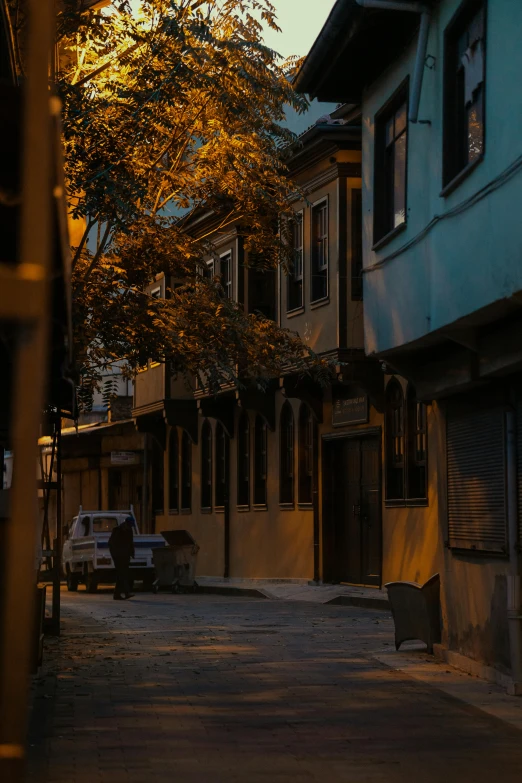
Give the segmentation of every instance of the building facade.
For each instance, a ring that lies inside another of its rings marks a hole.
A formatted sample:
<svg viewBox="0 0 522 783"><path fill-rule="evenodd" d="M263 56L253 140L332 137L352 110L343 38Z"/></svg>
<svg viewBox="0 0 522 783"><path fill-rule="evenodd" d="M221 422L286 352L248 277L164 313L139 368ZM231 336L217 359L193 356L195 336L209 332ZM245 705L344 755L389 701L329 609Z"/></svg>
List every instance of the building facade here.
<svg viewBox="0 0 522 783"><path fill-rule="evenodd" d="M324 100L354 101L362 109L363 250L366 354L383 362L387 375L385 398L384 530L394 531L384 545L392 579L423 581L435 571L441 575L444 647L509 674L517 685L522 676L520 564L522 476L521 331L522 272L518 210L522 180L517 118L522 109L515 75L521 62L517 32L522 22L522 6L493 0L446 0L420 5L338 0L298 76L298 89ZM417 498L421 464L428 481L426 498ZM408 394L426 406L421 413L408 409Z"/></svg>
<svg viewBox="0 0 522 783"><path fill-rule="evenodd" d="M223 293L242 303L248 313L259 311L298 333L315 352L329 358L336 369L329 388L321 388L315 380L291 374L273 379L266 392L229 387L212 397L197 387L193 392L182 381L167 377L165 365L149 365L136 376L133 414L138 428L150 434L156 444L153 493L156 531L186 527L200 545L198 572L200 576L340 581L380 586L383 578L381 509L382 429L384 376L379 363L364 357L363 309L361 285L362 245L361 229L360 114L347 105L303 133L290 161L291 175L300 188L293 203L294 215L288 228L295 254L291 271L265 272L250 268L236 230L215 239L216 255L211 272L220 276ZM160 277L149 289L168 296L168 281ZM344 478L347 470L351 475L349 492Z"/></svg>

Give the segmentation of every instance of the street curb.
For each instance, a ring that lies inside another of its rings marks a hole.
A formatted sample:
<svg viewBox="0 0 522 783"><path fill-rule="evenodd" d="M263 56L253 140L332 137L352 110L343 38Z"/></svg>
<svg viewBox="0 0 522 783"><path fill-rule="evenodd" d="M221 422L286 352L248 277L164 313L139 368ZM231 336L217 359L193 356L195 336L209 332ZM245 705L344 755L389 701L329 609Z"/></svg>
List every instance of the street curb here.
<svg viewBox="0 0 522 783"><path fill-rule="evenodd" d="M259 590L251 588L245 588L229 586L207 585L198 584L196 591L199 594L211 594L229 596L251 597L267 599L268 601L269 597L266 594Z"/></svg>
<svg viewBox="0 0 522 783"><path fill-rule="evenodd" d="M388 600L383 598L375 598L360 596L341 595L325 602L324 605L343 605L382 610L386 610L390 611L390 605Z"/></svg>

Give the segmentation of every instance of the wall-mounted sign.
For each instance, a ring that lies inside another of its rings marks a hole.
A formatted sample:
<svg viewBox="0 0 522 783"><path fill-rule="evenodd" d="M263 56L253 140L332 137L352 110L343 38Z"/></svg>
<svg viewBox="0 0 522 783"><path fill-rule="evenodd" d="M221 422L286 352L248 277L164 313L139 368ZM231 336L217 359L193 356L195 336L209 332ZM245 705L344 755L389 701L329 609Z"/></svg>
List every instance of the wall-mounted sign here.
<svg viewBox="0 0 522 783"><path fill-rule="evenodd" d="M350 390L336 390L334 393L332 409L332 426L338 426L368 423L369 413L368 399L367 395L361 394L356 395Z"/></svg>
<svg viewBox="0 0 522 783"><path fill-rule="evenodd" d="M128 451L111 451L111 464L120 465L128 465L137 464L138 461L136 452Z"/></svg>

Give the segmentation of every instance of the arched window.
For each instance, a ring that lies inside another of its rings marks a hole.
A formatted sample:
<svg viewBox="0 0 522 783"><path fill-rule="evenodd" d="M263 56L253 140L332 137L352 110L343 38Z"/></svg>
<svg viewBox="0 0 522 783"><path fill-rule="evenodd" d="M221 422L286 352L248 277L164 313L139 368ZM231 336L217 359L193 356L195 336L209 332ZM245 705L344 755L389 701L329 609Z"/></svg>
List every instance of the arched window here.
<svg viewBox="0 0 522 783"><path fill-rule="evenodd" d="M254 505L266 505L267 501L267 426L265 420L258 414L255 421L254 446Z"/></svg>
<svg viewBox="0 0 522 783"><path fill-rule="evenodd" d="M184 511L191 511L192 489L192 443L187 432L183 431L181 446L181 509Z"/></svg>
<svg viewBox="0 0 522 783"><path fill-rule="evenodd" d="M151 462L152 476L152 507L154 515L163 515L164 511L164 450L159 442L153 436L152 441L152 458Z"/></svg>
<svg viewBox="0 0 522 783"><path fill-rule="evenodd" d="M405 430L404 397L401 385L396 379L392 379L388 385L386 392L386 495L386 500L400 500L406 498L405 487Z"/></svg>
<svg viewBox="0 0 522 783"><path fill-rule="evenodd" d="M222 424L219 421L216 426L216 479L215 502L217 508L223 508L229 499L229 438Z"/></svg>
<svg viewBox="0 0 522 783"><path fill-rule="evenodd" d="M237 455L237 504L240 506L248 506L250 502L250 427L247 413L243 412L239 421L237 446L238 450Z"/></svg>
<svg viewBox="0 0 522 783"><path fill-rule="evenodd" d="M292 409L288 401L283 406L280 418L280 503L285 504L290 504L294 503L294 422Z"/></svg>
<svg viewBox="0 0 522 783"><path fill-rule="evenodd" d="M208 420L205 420L202 427L201 434L201 507L206 510L211 509L212 505L212 430Z"/></svg>
<svg viewBox="0 0 522 783"><path fill-rule="evenodd" d="M303 403L300 408L299 415L299 457L298 486L298 502L302 504L312 504L314 452L315 434L315 420L311 410L307 405Z"/></svg>
<svg viewBox="0 0 522 783"><path fill-rule="evenodd" d="M425 404L417 400L414 387L410 385L407 391L407 432L408 436L407 453L407 497L412 500L425 500L427 496L427 410Z"/></svg>
<svg viewBox="0 0 522 783"><path fill-rule="evenodd" d="M177 512L179 509L179 447L177 427L172 427L169 438L169 512Z"/></svg>
<svg viewBox="0 0 522 783"><path fill-rule="evenodd" d="M412 504L425 503L427 499L427 409L425 404L417 400L414 387L409 384L405 400L401 385L393 378L388 385L386 395L386 499L390 501L402 501L405 505Z"/></svg>

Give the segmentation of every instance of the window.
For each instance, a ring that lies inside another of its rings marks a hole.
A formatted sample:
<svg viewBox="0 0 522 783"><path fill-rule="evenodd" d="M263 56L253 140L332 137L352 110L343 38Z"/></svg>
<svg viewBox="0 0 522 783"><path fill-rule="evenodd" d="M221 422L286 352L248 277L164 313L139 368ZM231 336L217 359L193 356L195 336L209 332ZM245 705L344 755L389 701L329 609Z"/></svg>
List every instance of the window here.
<svg viewBox="0 0 522 783"><path fill-rule="evenodd" d="M254 446L254 505L266 505L267 499L267 424L259 414L255 419Z"/></svg>
<svg viewBox="0 0 522 783"><path fill-rule="evenodd" d="M444 170L443 175L444 185L448 184L462 171L475 161L480 159L484 151L484 102L485 80L485 4L476 0L467 0L445 31L444 96Z"/></svg>
<svg viewBox="0 0 522 783"><path fill-rule="evenodd" d="M328 293L328 205L327 201L323 201L312 207L312 243L311 274L311 302L318 301L327 297Z"/></svg>
<svg viewBox="0 0 522 783"><path fill-rule="evenodd" d="M268 319L275 320L276 316L276 275L275 270L266 270L261 268L249 267L248 272L248 309L250 313L259 313Z"/></svg>
<svg viewBox="0 0 522 783"><path fill-rule="evenodd" d="M291 221L291 240L293 251L293 266L288 275L287 280L287 309L290 311L303 307L303 213L299 211Z"/></svg>
<svg viewBox="0 0 522 783"><path fill-rule="evenodd" d="M375 166L374 241L377 242L390 232L406 223L407 138L407 112L408 108L407 91L404 85L375 119Z"/></svg>
<svg viewBox="0 0 522 783"><path fill-rule="evenodd" d="M362 238L362 189L351 189L351 297L352 301L361 301L363 297L362 273L363 265Z"/></svg>
<svg viewBox="0 0 522 783"><path fill-rule="evenodd" d="M313 499L313 477L314 455L315 433L315 420L311 410L306 404L302 404L299 413L299 441L298 502L301 504L311 504Z"/></svg>
<svg viewBox="0 0 522 783"><path fill-rule="evenodd" d="M408 440L408 471L407 475L408 483L408 498L413 499L425 499L427 495L427 414L425 404L417 401L413 387L409 385L407 397L407 411L408 419L407 424Z"/></svg>
<svg viewBox="0 0 522 783"><path fill-rule="evenodd" d="M119 521L117 517L94 517L93 522L93 533L101 533L112 532L117 525L118 527Z"/></svg>
<svg viewBox="0 0 522 783"><path fill-rule="evenodd" d="M205 420L202 427L201 434L201 505L202 509L211 509L212 505L212 431L208 420Z"/></svg>
<svg viewBox="0 0 522 783"><path fill-rule="evenodd" d="M160 443L153 436L152 441L152 458L151 462L152 476L152 507L154 515L162 515L164 512L164 451Z"/></svg>
<svg viewBox="0 0 522 783"><path fill-rule="evenodd" d="M220 266L221 286L222 286L225 298L232 299L232 257L231 253L228 253L220 258Z"/></svg>
<svg viewBox="0 0 522 783"><path fill-rule="evenodd" d="M292 409L289 402L285 402L282 409L280 419L280 504L294 504L294 422Z"/></svg>
<svg viewBox="0 0 522 783"><path fill-rule="evenodd" d="M237 504L240 506L248 506L250 502L250 427L247 413L243 412L239 421L238 434L238 441L237 445L238 449L237 457L238 463Z"/></svg>
<svg viewBox="0 0 522 783"><path fill-rule="evenodd" d="M386 500L405 499L405 476L404 399L402 389L398 381L392 380L387 387L386 424Z"/></svg>
<svg viewBox="0 0 522 783"><path fill-rule="evenodd" d="M179 449L177 427L172 427L169 438L169 512L177 512L179 508Z"/></svg>
<svg viewBox="0 0 522 783"><path fill-rule="evenodd" d="M183 431L181 446L181 477L182 481L181 492L181 509L184 511L191 511L192 489L192 443L187 432Z"/></svg>
<svg viewBox="0 0 522 783"><path fill-rule="evenodd" d="M405 401L401 385L396 379L392 379L388 385L386 393L386 418L385 422L386 460L386 501L399 501L403 504L427 503L427 413L425 404L417 401L414 388L409 385Z"/></svg>
<svg viewBox="0 0 522 783"><path fill-rule="evenodd" d="M219 421L216 426L216 490L215 503L217 508L223 508L229 499L229 438L222 424Z"/></svg>

